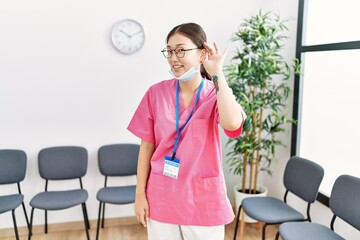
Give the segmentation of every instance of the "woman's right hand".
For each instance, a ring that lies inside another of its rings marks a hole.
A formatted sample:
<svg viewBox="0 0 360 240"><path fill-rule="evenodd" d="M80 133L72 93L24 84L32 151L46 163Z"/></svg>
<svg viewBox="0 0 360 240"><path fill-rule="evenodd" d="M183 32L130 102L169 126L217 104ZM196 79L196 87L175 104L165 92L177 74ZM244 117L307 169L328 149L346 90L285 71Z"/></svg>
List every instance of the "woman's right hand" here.
<svg viewBox="0 0 360 240"><path fill-rule="evenodd" d="M147 227L147 223L149 215L149 208L148 203L145 192L140 192L142 193L136 193L135 206L135 213L138 220L144 227Z"/></svg>

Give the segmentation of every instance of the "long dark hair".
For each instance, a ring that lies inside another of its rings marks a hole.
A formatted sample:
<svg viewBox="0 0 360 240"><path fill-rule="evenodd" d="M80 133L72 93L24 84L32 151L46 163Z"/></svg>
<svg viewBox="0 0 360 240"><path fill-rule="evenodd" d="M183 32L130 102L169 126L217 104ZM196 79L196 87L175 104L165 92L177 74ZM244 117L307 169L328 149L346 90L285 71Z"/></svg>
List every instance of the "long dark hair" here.
<svg viewBox="0 0 360 240"><path fill-rule="evenodd" d="M166 40L166 42L168 42L171 36L172 36L177 33L181 34L187 37L200 49L204 49L203 43L208 41L207 40L206 34L204 31L201 26L195 23L184 23L174 27L168 34ZM207 79L211 79L211 77L207 72L203 66L202 64L200 68L201 75L205 76Z"/></svg>

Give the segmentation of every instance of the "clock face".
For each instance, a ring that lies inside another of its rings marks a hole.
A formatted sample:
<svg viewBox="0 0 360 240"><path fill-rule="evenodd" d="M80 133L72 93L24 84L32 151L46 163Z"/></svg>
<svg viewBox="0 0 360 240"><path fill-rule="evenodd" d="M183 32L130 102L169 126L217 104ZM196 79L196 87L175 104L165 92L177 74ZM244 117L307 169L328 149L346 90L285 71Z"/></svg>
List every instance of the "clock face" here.
<svg viewBox="0 0 360 240"><path fill-rule="evenodd" d="M130 19L125 19L115 24L112 31L112 41L116 49L125 54L132 54L140 50L144 44L145 40L145 36L144 31L140 23L134 20Z"/></svg>

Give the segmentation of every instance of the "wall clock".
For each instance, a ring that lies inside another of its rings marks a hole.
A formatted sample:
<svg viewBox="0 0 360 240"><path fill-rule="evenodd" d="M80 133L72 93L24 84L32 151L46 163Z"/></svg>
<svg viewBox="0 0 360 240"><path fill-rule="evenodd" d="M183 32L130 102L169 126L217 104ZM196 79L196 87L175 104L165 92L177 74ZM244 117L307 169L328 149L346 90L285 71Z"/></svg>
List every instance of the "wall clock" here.
<svg viewBox="0 0 360 240"><path fill-rule="evenodd" d="M138 22L132 19L125 19L116 23L113 28L112 33L112 42L117 50L124 54L132 54L138 51L143 47L145 40L145 34L142 25Z"/></svg>

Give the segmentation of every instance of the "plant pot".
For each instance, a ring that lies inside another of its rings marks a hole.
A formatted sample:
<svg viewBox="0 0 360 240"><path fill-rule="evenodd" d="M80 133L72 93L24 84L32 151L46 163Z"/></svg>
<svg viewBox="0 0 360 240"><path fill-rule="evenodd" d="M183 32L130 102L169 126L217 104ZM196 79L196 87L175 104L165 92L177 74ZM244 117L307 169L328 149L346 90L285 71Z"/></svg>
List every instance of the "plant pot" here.
<svg viewBox="0 0 360 240"><path fill-rule="evenodd" d="M235 199L236 214L243 199L250 197L262 197L267 196L268 190L265 186L259 185L257 187L257 192L256 194L252 194L246 193L241 192L242 186L242 184L238 184L233 187ZM245 214L245 222L250 223L254 223L258 221L251 218ZM246 184L246 188L248 189L249 188L249 184ZM241 215L240 213L239 219L241 220Z"/></svg>

